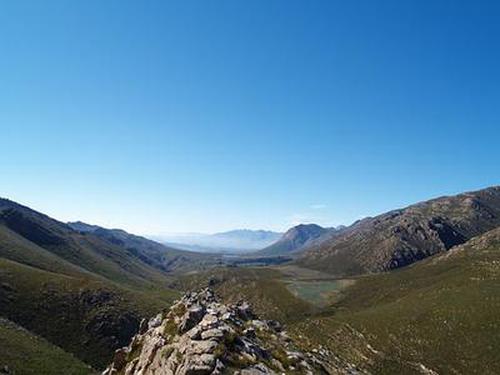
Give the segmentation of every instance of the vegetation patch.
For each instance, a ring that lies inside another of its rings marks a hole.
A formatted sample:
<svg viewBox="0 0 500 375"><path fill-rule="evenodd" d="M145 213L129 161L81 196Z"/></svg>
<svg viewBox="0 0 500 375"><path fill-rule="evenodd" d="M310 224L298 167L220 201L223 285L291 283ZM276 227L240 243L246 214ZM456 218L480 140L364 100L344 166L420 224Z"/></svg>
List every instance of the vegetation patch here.
<svg viewBox="0 0 500 375"><path fill-rule="evenodd" d="M16 374L36 375L43 374L66 375L84 375L97 374L97 372L70 354L67 353L42 338L37 336L6 320L0 318L0 368L3 369L7 368L11 373Z"/></svg>
<svg viewBox="0 0 500 375"><path fill-rule="evenodd" d="M308 280L304 281L300 280L285 280L287 288L297 297L317 306L325 306L334 302L339 297L340 293L346 286L350 285L354 281L348 280Z"/></svg>
<svg viewBox="0 0 500 375"><path fill-rule="evenodd" d="M166 338L171 340L178 332L178 327L173 318L172 319L171 317L166 319L164 324L163 333Z"/></svg>

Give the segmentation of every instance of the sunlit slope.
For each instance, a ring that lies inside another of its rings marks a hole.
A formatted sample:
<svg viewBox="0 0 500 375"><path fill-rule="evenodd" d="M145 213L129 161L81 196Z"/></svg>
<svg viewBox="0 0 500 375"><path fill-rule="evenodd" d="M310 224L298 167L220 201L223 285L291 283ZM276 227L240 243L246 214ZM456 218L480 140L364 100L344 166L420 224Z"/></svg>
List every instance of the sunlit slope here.
<svg viewBox="0 0 500 375"><path fill-rule="evenodd" d="M314 338L338 348L338 342L328 340L324 332L334 332L344 325L352 327L362 333L379 354L373 356L373 369L385 373L403 368L408 368L409 364L420 363L442 374L500 374L500 327L497 314L500 310L500 229L495 229L466 243L441 256L431 258L408 268L383 274L358 279L355 285L346 289L342 300L334 305L333 311L308 320L299 327L304 332L309 332Z"/></svg>
<svg viewBox="0 0 500 375"><path fill-rule="evenodd" d="M500 186L448 197L443 197L416 204L403 209L396 210L371 218L366 218L343 230L341 235L313 246L305 251L298 262L299 265L325 271L337 276L361 275L365 273L385 271L402 267L436 254L441 253L474 237L500 226Z"/></svg>

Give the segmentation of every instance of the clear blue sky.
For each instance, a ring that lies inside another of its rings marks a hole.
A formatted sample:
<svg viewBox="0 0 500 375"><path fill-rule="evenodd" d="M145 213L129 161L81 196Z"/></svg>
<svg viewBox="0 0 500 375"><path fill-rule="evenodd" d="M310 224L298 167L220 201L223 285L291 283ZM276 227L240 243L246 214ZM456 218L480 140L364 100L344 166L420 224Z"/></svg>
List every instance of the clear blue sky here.
<svg viewBox="0 0 500 375"><path fill-rule="evenodd" d="M443 194L450 194L500 183L500 4L495 1L275 1L271 0L251 1L17 1L0 3L0 124L2 137L0 151L0 194L45 212L61 220L81 220L140 233L196 231L209 232L237 228L265 228L281 230L298 222L317 222L324 225L348 224L356 219Z"/></svg>

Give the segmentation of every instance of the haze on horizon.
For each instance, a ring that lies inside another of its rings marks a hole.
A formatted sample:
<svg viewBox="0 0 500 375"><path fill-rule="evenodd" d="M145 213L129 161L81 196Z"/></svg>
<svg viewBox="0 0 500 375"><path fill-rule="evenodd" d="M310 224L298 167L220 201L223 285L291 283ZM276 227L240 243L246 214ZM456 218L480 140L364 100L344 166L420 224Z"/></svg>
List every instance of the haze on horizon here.
<svg viewBox="0 0 500 375"><path fill-rule="evenodd" d="M332 227L426 199L499 184L500 95L500 25L496 19L500 3L478 2L418 1L347 2L333 1L172 2L94 1L71 2L61 1L7 1L0 6L0 127L2 132L1 195L65 221L80 221L142 234L193 232L211 233L241 228L283 231L295 224L308 222Z"/></svg>

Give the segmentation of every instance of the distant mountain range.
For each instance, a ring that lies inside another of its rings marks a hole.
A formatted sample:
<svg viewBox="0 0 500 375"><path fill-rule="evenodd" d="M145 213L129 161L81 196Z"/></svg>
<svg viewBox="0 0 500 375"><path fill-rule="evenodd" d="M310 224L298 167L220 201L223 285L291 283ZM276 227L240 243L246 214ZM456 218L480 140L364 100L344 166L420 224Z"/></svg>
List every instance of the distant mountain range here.
<svg viewBox="0 0 500 375"><path fill-rule="evenodd" d="M281 238L282 234L277 232L262 230L257 230L240 229L212 234L204 234L194 233L175 235L151 236L151 238L167 245L194 251L203 252L228 253L242 253L262 249L277 241Z"/></svg>

